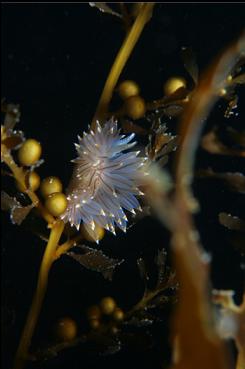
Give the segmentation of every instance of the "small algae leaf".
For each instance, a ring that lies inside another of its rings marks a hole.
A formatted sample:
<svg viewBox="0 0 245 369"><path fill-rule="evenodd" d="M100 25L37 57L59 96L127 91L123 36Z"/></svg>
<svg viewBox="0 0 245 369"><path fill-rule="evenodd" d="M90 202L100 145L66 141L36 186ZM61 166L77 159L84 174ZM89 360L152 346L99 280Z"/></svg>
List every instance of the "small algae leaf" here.
<svg viewBox="0 0 245 369"><path fill-rule="evenodd" d="M85 252L84 254L80 254L73 252L68 252L67 255L71 257L75 260L79 262L81 265L87 269L95 271L101 273L105 279L112 280L112 278L115 268L121 264L124 260L121 260L110 258L102 253L102 251L88 247L84 245L79 245L78 247Z"/></svg>
<svg viewBox="0 0 245 369"><path fill-rule="evenodd" d="M29 205L25 206L23 206L18 202L16 198L9 196L6 192L2 191L1 194L1 208L2 210L6 210L10 212L10 217L13 224L15 224L20 225L24 220L29 213L35 206L35 204L33 203Z"/></svg>

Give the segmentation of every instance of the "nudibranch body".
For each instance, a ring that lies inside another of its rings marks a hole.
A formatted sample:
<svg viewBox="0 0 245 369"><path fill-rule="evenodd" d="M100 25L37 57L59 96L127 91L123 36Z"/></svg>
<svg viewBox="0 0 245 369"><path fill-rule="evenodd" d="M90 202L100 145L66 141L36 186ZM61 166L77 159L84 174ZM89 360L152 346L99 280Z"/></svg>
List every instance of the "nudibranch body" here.
<svg viewBox="0 0 245 369"><path fill-rule="evenodd" d="M132 148L137 142L131 142L135 135L134 132L128 136L122 135L121 136L117 126L117 122L112 119L102 127L97 121L95 130L90 130L89 133L84 132L82 138L78 136L79 144L75 144L78 155L73 161L75 164L72 180L69 186L67 195L68 205L66 211L61 217L64 221L76 226L78 230L82 221L86 229L96 242L98 238L95 225L96 224L115 234L115 225L126 233L127 219L124 209L135 214L135 209L142 210L136 197L144 194L137 188L142 182L143 178L146 173L145 167L146 157L138 157L140 151L132 151L125 153L123 152Z"/></svg>

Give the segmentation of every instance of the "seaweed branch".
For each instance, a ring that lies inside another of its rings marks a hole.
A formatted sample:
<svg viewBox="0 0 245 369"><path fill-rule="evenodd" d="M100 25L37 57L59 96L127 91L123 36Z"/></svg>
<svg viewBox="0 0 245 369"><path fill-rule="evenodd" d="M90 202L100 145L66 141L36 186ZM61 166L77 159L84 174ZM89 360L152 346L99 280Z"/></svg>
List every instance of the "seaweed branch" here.
<svg viewBox="0 0 245 369"><path fill-rule="evenodd" d="M141 8L137 17L131 29L127 35L116 57L110 72L107 79L101 96L94 116L92 122L92 130L95 126L96 120L103 121L106 117L108 111L108 107L115 87L120 75L138 40L145 25L149 20L151 16L154 5L154 3L144 3Z"/></svg>
<svg viewBox="0 0 245 369"><path fill-rule="evenodd" d="M19 346L17 352L15 362L15 369L20 369L23 367L28 356L28 352L31 342L34 331L41 309L44 298L46 292L48 281L48 277L51 266L52 266L57 245L62 234L64 227L64 223L61 221L57 221L51 230L50 237L44 253L40 268L38 280L37 287L30 309L25 326L23 330Z"/></svg>
<svg viewBox="0 0 245 369"><path fill-rule="evenodd" d="M245 50L245 34L239 40L232 45L211 67L204 76L196 90L186 111L181 125L180 134L182 141L176 162L176 182L175 205L178 215L176 219L172 241L174 258L177 274L181 282L180 291L180 302L174 317L174 328L178 338L175 344L177 355L173 368L187 367L212 368L229 368L229 363L224 347L212 325L212 311L208 299L209 283L208 266L204 252L199 242L199 237L195 229L191 215L194 203L191 190L195 153L206 117L218 98L218 90L226 86L227 75ZM191 346L194 354L192 358L187 356ZM199 341L198 350L193 349ZM197 280L196 275L200 275Z"/></svg>
<svg viewBox="0 0 245 369"><path fill-rule="evenodd" d="M179 290L179 303L173 318L173 337L174 355L172 368L207 368L221 369L229 367L229 358L223 345L213 325L213 317L208 297L210 284L209 277L208 259L199 241L199 235L193 223L192 213L198 209L197 201L193 197L191 189L195 155L204 122L209 112L219 97L218 91L226 86L227 76L239 58L245 51L245 34L231 46L211 67L203 77L193 94L192 98L184 114L180 129L181 142L175 164L176 168L176 185L175 196L172 200L159 190L159 182L165 183L158 178L154 184L154 176L151 176L146 193L149 200L156 211L160 220L172 231L172 252L178 280L181 282ZM155 196L151 195L154 190Z"/></svg>
<svg viewBox="0 0 245 369"><path fill-rule="evenodd" d="M24 170L16 164L10 152L6 146L2 143L1 146L1 153L2 161L8 166L17 182L25 189L25 192L28 196L32 202L37 208L41 215L47 222L49 227L51 227L55 220L52 216L45 208L41 203L39 200L38 196L31 190L26 187L25 174Z"/></svg>

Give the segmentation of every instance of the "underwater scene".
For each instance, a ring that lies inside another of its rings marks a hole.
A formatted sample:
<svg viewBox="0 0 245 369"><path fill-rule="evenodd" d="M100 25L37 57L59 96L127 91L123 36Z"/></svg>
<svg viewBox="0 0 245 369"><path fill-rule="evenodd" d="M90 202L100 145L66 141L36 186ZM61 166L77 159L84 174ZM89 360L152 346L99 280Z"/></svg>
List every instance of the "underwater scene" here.
<svg viewBox="0 0 245 369"><path fill-rule="evenodd" d="M7 3L2 3L1 94L1 213L2 235L1 311L2 369L134 369L245 369L245 116L245 4L241 3L56 3Z"/></svg>

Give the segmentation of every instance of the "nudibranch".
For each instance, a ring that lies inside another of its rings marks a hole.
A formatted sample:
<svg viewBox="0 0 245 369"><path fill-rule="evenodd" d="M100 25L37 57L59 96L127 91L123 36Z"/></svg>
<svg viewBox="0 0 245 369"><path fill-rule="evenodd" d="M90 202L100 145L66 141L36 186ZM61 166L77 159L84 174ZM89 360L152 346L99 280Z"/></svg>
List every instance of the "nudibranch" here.
<svg viewBox="0 0 245 369"><path fill-rule="evenodd" d="M95 129L88 132L84 132L82 138L78 136L79 143L75 144L78 155L76 159L72 160L75 164L72 178L67 193L68 206L61 218L78 229L82 221L86 230L97 243L98 237L95 224L115 234L115 225L125 232L128 222L125 210L135 214L135 210L142 210L137 197L144 194L139 189L146 171L146 166L147 158L143 157L139 157L140 151L134 151L124 152L135 146L136 142L131 142L135 136L134 132L128 136L120 135L115 119L111 119L102 126L97 120Z"/></svg>

